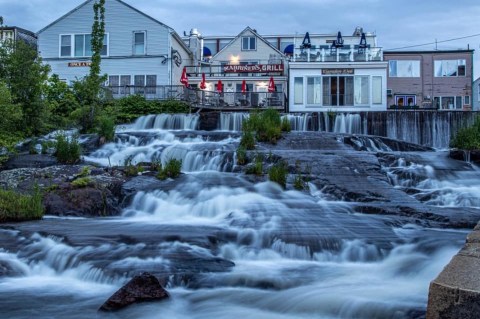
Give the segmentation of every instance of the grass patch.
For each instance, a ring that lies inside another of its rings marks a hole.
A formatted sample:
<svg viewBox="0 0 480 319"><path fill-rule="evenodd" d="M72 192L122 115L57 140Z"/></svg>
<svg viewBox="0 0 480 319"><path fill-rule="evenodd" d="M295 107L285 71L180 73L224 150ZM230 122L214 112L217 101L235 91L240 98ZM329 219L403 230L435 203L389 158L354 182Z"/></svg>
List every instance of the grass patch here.
<svg viewBox="0 0 480 319"><path fill-rule="evenodd" d="M33 195L25 195L9 190L0 190L0 222L15 222L31 220L37 220L42 218L44 213L44 208L42 202L42 197L39 189L36 186Z"/></svg>
<svg viewBox="0 0 480 319"><path fill-rule="evenodd" d="M260 154L256 154L253 165L252 165L247 168L245 173L248 174L253 174L259 176L263 175L263 156Z"/></svg>
<svg viewBox="0 0 480 319"><path fill-rule="evenodd" d="M246 148L242 146L239 146L236 153L236 157L238 165L245 165L247 161L246 152Z"/></svg>
<svg viewBox="0 0 480 319"><path fill-rule="evenodd" d="M164 180L168 178L177 178L181 173L182 162L183 161L172 158L172 159L168 160L164 167L160 167L157 177L161 180Z"/></svg>
<svg viewBox="0 0 480 319"><path fill-rule="evenodd" d="M73 181L72 181L71 185L77 188L84 188L93 185L93 182L90 177L81 177L77 179Z"/></svg>

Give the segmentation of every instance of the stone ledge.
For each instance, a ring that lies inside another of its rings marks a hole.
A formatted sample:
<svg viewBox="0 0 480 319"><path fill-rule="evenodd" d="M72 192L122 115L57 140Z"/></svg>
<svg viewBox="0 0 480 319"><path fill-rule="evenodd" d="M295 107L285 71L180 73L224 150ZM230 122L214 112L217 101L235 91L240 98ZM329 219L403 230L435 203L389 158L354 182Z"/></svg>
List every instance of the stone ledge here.
<svg viewBox="0 0 480 319"><path fill-rule="evenodd" d="M443 270L430 284L426 319L476 319L480 317L480 232L478 224L474 231L468 235L467 242L460 252L454 256L447 266Z"/></svg>

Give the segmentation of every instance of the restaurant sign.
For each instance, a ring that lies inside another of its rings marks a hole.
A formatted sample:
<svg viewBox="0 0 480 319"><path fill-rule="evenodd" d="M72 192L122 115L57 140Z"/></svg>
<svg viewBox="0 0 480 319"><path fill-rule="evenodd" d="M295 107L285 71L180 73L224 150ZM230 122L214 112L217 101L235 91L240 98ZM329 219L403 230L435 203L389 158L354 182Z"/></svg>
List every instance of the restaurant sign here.
<svg viewBox="0 0 480 319"><path fill-rule="evenodd" d="M246 65L224 65L223 68L223 72L228 73L260 73L279 72L283 72L284 70L284 65L282 64L248 64Z"/></svg>
<svg viewBox="0 0 480 319"><path fill-rule="evenodd" d="M70 62L68 63L68 67L90 67L92 63L92 62L87 61L89 62Z"/></svg>
<svg viewBox="0 0 480 319"><path fill-rule="evenodd" d="M353 75L354 73L354 69L352 68L332 68L330 69L322 69L322 75Z"/></svg>

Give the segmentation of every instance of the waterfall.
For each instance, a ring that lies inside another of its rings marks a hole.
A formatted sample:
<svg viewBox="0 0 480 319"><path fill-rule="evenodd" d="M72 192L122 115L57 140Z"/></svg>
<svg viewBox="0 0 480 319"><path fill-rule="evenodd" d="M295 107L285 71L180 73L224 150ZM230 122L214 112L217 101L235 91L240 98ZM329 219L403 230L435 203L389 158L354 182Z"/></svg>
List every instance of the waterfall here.
<svg viewBox="0 0 480 319"><path fill-rule="evenodd" d="M199 120L199 115L195 114L159 114L157 115L149 115L143 116L137 119L131 128L137 130L155 129L170 130L193 130L197 129Z"/></svg>

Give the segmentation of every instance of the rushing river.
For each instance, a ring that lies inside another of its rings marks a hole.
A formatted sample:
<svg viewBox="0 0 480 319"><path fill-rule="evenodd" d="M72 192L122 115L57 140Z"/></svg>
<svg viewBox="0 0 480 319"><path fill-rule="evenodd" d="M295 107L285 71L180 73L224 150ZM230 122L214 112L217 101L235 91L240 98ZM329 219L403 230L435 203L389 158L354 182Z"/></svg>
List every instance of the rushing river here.
<svg viewBox="0 0 480 319"><path fill-rule="evenodd" d="M217 133L196 131L196 117L150 117L140 118L135 124L119 128L116 140L87 156L84 160L106 166L140 162L165 161L171 158L182 159L182 176L175 181L166 181L163 188L140 191L134 194L120 217L98 219L46 217L41 221L0 226L0 318L7 318L273 318L277 319L320 318L423 318L427 302L428 286L463 244L468 230L438 227L434 224L413 223L411 219L395 215L359 213L357 201L339 199L313 181L307 191L296 191L290 185L285 192L277 184L239 173L234 154L239 141L238 124L224 124ZM441 210L459 208L477 209L480 205L480 172L468 165L460 165L447 159L444 152L425 152L402 153L383 149L393 157L388 161L380 161L378 174L385 177L378 188L413 205ZM97 309L109 296L135 275L144 271L151 272L164 282L172 298L164 302L138 304L113 314L98 313ZM328 153L340 152L341 157L355 156L367 160L375 159L376 151L357 152L335 139ZM313 150L301 151L299 157L320 156ZM378 178L367 172L365 180ZM339 164L338 170L347 171L343 164ZM348 171L360 175L357 168Z"/></svg>

